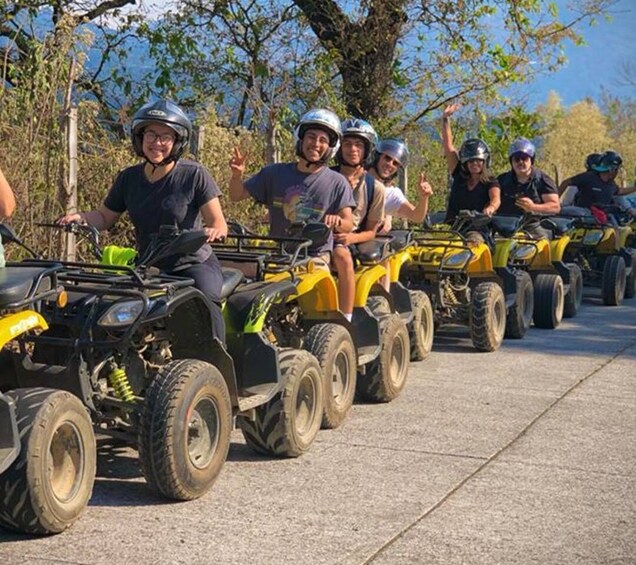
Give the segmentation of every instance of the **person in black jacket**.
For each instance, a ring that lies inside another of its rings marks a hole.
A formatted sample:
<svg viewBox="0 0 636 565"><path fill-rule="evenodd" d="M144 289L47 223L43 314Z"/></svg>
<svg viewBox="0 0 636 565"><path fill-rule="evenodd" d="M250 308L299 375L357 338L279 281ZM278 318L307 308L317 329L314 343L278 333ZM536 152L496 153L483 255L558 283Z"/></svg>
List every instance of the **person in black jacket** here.
<svg viewBox="0 0 636 565"><path fill-rule="evenodd" d="M548 215L559 214L561 207L558 195L558 191L554 180L541 170L534 166L536 151L534 144L525 138L518 138L511 144L508 154L511 170L499 175L498 179L501 190L501 204L498 213L502 215L521 216L525 213L541 215ZM538 220L525 225L525 229L532 237L539 239L552 237L551 232L541 227Z"/></svg>

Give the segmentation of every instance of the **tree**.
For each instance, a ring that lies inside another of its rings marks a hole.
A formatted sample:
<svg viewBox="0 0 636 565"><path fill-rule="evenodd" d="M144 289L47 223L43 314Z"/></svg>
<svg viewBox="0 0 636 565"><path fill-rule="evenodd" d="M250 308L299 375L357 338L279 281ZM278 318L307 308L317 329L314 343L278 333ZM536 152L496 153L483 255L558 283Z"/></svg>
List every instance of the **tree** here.
<svg viewBox="0 0 636 565"><path fill-rule="evenodd" d="M612 6L613 0L587 1L579 3L578 11L565 21L560 21L556 3L537 0L501 0L497 2L438 0L423 3L404 0L367 0L351 15L334 0L294 0L324 48L333 58L341 79L344 102L348 113L374 120L382 119L400 107L406 126L419 120L430 112L457 98L494 96L497 88L513 82L523 82L532 78L535 73L554 69L564 62L561 46L565 40L580 42L579 27Z"/></svg>
<svg viewBox="0 0 636 565"><path fill-rule="evenodd" d="M563 108L556 94L551 94L547 106L538 112L546 118L546 124L541 153L542 168L554 175L557 181L561 182L571 176L584 170L584 160L587 155L595 152L600 153L611 147L612 143L608 130L605 117L597 105L590 101L583 101L575 104L568 108Z"/></svg>

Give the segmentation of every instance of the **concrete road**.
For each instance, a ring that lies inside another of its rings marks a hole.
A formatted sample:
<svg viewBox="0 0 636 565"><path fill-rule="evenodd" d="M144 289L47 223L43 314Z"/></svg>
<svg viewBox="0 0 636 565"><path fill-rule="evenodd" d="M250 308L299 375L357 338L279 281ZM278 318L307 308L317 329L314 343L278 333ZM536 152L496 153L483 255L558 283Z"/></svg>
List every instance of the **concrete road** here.
<svg viewBox="0 0 636 565"><path fill-rule="evenodd" d="M352 565L461 564L636 565L636 299L616 308L602 307L597 299L588 297L579 316L554 331L531 329L525 340L507 341L497 353L475 353L463 329L436 336L434 352L426 362L412 364L406 389L399 399L387 405L355 405L350 417L341 429L321 432L310 453L295 460L274 460L254 455L245 445L240 434L235 434L227 463L212 491L200 500L186 503L165 503L146 488L131 450L102 448L93 498L83 518L66 533L46 538L30 538L0 532L0 564L154 564L158 563Z"/></svg>

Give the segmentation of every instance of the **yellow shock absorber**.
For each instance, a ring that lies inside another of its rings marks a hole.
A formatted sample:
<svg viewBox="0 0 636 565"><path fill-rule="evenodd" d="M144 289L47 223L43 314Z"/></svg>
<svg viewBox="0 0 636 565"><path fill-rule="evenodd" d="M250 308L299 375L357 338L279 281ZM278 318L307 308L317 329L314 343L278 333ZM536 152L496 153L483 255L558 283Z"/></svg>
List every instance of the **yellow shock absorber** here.
<svg viewBox="0 0 636 565"><path fill-rule="evenodd" d="M108 380L114 390L116 396L122 400L129 402L134 402L135 400L134 394L124 370L120 368L114 368L108 376Z"/></svg>

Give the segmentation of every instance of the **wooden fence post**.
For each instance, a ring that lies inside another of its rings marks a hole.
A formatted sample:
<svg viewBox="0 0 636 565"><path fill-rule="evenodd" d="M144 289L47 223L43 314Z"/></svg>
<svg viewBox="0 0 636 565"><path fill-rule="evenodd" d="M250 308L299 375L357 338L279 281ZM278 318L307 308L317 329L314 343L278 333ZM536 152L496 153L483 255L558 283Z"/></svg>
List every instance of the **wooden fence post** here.
<svg viewBox="0 0 636 565"><path fill-rule="evenodd" d="M66 115L68 138L68 183L66 189L67 204L66 207L66 213L73 213L77 212L78 197L77 192L78 182L78 110L77 106L71 106ZM70 233L66 233L65 242L64 258L68 261L75 261L77 256L76 253L76 239L74 234Z"/></svg>

